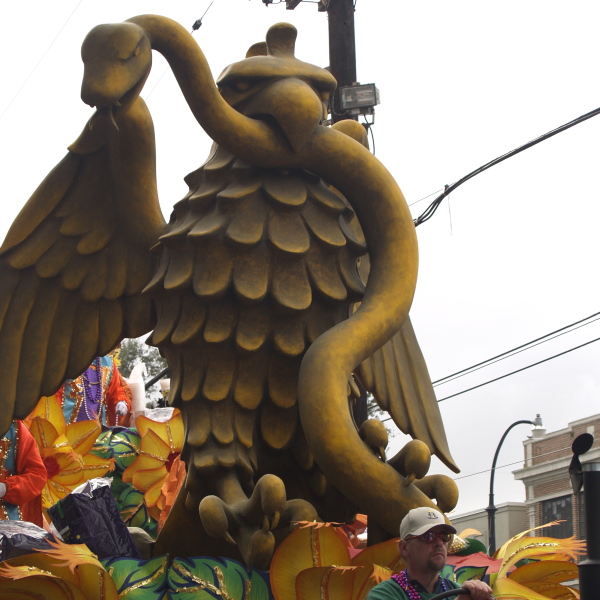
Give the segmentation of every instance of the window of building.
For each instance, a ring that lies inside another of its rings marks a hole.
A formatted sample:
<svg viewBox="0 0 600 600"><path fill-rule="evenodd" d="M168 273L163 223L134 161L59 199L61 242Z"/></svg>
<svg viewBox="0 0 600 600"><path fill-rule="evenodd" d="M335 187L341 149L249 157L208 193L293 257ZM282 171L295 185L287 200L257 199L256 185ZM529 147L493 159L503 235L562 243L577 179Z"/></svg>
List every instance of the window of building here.
<svg viewBox="0 0 600 600"><path fill-rule="evenodd" d="M542 501L541 505L542 511L542 523L546 523L557 520L564 521L552 527L543 529L541 535L561 539L573 536L572 496L568 495L563 497L555 498L550 500Z"/></svg>

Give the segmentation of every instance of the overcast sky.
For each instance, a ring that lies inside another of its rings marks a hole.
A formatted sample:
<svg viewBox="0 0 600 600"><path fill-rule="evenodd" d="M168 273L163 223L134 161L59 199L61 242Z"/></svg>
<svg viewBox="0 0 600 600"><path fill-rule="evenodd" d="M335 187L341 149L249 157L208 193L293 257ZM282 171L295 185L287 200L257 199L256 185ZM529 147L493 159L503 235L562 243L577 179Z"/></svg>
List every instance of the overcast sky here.
<svg viewBox="0 0 600 600"><path fill-rule="evenodd" d="M358 77L361 83L375 83L382 94L373 129L376 154L393 174L411 205L499 155L600 106L600 80L598 74L600 2L508 1L493 4L477 1L448 1L357 0L355 13ZM428 222L419 227L420 273L411 316L434 381L600 311L598 274L600 189L596 175L600 156L600 117L596 117L499 165L461 186ZM142 13L164 14L190 28L208 7L210 1L118 0L35 1L2 3L0 118L0 233L2 237L25 201L78 135L92 112L79 98L82 69L79 46L88 31L98 23L117 22ZM564 428L570 422L600 412L599 342L510 377L440 403L452 453L462 470L458 480L461 495L455 515L487 506L489 470L499 438L512 422L541 414L549 432ZM215 0L196 36L216 77L227 64L242 59L249 45L264 38L268 26L284 20L299 27L296 57L325 67L328 63L327 16L307 1L287 12L284 4L265 7L260 0ZM155 55L153 71L143 93L153 114L157 135L159 189L165 217L187 190L182 178L204 162L210 143L189 112L171 74L161 56ZM438 400L599 337L599 322L436 389ZM524 487L510 474L519 464L496 472L496 503L524 500ZM528 426L519 426L505 441L498 465L521 461ZM431 198L410 207L416 217ZM450 474L439 462L431 470Z"/></svg>

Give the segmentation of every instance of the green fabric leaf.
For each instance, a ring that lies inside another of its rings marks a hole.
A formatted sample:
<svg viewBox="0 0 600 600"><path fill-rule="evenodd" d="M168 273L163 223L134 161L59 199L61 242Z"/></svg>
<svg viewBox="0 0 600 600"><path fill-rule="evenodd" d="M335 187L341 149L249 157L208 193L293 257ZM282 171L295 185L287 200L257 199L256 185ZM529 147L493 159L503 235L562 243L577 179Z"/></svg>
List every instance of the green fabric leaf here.
<svg viewBox="0 0 600 600"><path fill-rule="evenodd" d="M454 569L455 568L451 565L445 565L441 571L440 573L440 577L448 579L452 581L456 581Z"/></svg>
<svg viewBox="0 0 600 600"><path fill-rule="evenodd" d="M146 506L143 493L129 484L116 498L120 509L121 516L128 527L139 527L145 531L155 539L157 536L157 522L149 514Z"/></svg>
<svg viewBox="0 0 600 600"><path fill-rule="evenodd" d="M111 429L101 432L97 438L93 447L91 453L106 459L111 458L115 458L115 474L119 475L137 458L140 442L140 435L134 428L121 428L119 429Z"/></svg>
<svg viewBox="0 0 600 600"><path fill-rule="evenodd" d="M455 581L460 584L468 580L474 579L481 580L487 571L487 567L473 567L466 566L454 569Z"/></svg>
<svg viewBox="0 0 600 600"><path fill-rule="evenodd" d="M127 483L123 483L120 473L113 472L112 476L111 489L114 498L118 501L119 496L127 489L132 486Z"/></svg>
<svg viewBox="0 0 600 600"><path fill-rule="evenodd" d="M122 473L137 458L140 445L140 434L134 429L128 428L113 433L110 440L110 444L116 463L116 471Z"/></svg>
<svg viewBox="0 0 600 600"><path fill-rule="evenodd" d="M194 600L271 600L267 574L251 569L247 571L245 567L235 560L222 558L218 559L207 557L197 557L188 559L176 558L171 567L168 574L168 600L189 600L192 591Z"/></svg>
<svg viewBox="0 0 600 600"><path fill-rule="evenodd" d="M96 440L94 445L90 451L90 453L105 459L109 459L113 457L113 450L110 446L110 439L112 435L112 431L110 429L99 434Z"/></svg>
<svg viewBox="0 0 600 600"><path fill-rule="evenodd" d="M115 583L120 598L125 597L129 600L161 600L166 590L167 574L167 556L163 555L144 562L130 558L109 558L101 561L103 565Z"/></svg>

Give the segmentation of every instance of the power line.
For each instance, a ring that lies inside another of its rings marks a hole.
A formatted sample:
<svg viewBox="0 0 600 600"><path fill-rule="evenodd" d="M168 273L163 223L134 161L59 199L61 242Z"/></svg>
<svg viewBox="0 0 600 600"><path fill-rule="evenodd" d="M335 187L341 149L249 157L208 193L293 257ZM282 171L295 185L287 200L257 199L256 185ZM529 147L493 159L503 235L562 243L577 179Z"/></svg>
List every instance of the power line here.
<svg viewBox="0 0 600 600"><path fill-rule="evenodd" d="M500 361L515 355L528 349L532 348L570 332L597 321L599 319L589 320L600 315L600 311L587 317L521 345L469 367L434 381L432 383L434 387L448 382ZM574 326L579 325L579 327Z"/></svg>
<svg viewBox="0 0 600 600"><path fill-rule="evenodd" d="M80 0L60 29L52 41L34 67L26 79L11 100L4 110L0 115L0 120L2 119L15 100L28 82L31 77L45 57L58 38L73 15L82 2L84 0Z"/></svg>
<svg viewBox="0 0 600 600"><path fill-rule="evenodd" d="M444 188L440 188L440 189L435 191L420 199L414 202L408 204L409 207L415 205L432 196L439 193L439 192L444 190Z"/></svg>
<svg viewBox="0 0 600 600"><path fill-rule="evenodd" d="M492 469L487 469L479 472L472 473L458 477L454 477L454 480L462 479L486 473L490 473ZM560 452L563 452L567 450L571 450L571 447L555 450L542 454L538 455L533 458L539 458ZM525 462L522 460L517 461L500 466L498 466L494 469L496 470L510 466L513 466L520 463Z"/></svg>
<svg viewBox="0 0 600 600"><path fill-rule="evenodd" d="M438 403L465 393L484 386L510 376L533 367L583 347L600 340L600 337L560 353L537 362L522 368L506 374L483 383L437 400Z"/></svg>
<svg viewBox="0 0 600 600"><path fill-rule="evenodd" d="M421 215L414 220L415 227L425 222L431 218L443 200L447 196L463 183L486 170L523 151L567 129L599 114L600 114L600 108L596 109L577 118L544 134L525 144L489 162L468 174L450 186L446 186L444 190L429 206Z"/></svg>
<svg viewBox="0 0 600 600"><path fill-rule="evenodd" d="M195 21L192 27L191 36L203 25L202 21L213 4L214 0L210 2L210 3L201 17ZM154 85L145 97L145 100L148 100L156 88L158 86L169 69L168 63L165 68Z"/></svg>

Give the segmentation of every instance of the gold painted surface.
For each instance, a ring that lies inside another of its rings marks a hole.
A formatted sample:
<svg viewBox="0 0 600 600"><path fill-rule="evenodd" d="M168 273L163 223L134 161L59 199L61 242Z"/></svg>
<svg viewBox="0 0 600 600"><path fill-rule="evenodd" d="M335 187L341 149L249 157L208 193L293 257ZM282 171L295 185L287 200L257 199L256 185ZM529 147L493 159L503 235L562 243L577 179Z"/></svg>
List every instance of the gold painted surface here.
<svg viewBox="0 0 600 600"><path fill-rule="evenodd" d="M153 330L151 340L168 360L171 380L170 403L181 410L185 426L186 482L156 545L156 553L232 556L266 569L276 543L272 532L309 512L329 521L346 522L357 508L394 537L403 514L415 506L438 504L447 508L453 501L448 486L421 478L421 489L410 481L427 473L427 457L405 451L398 470L384 461L386 440L359 436L348 407L348 380L353 371L400 426L455 470L425 363L407 317L416 284L418 256L414 225L402 193L386 168L365 147L364 130L348 121L331 128L322 124L336 82L329 72L294 57L296 29L280 23L268 30L265 45L254 45L249 57L227 68L215 84L202 51L185 28L166 18L144 14L125 23L96 26L84 40L82 100L98 109L63 161L46 178L15 220L0 251L0 384L3 390L2 418L25 417L41 396L52 394L65 379L79 376L95 356L107 353L124 337L135 337ZM196 119L216 143L204 165L186 177L190 192L176 204L169 224L164 221L157 199L153 125L140 93L150 70L152 49L164 54Z"/></svg>

